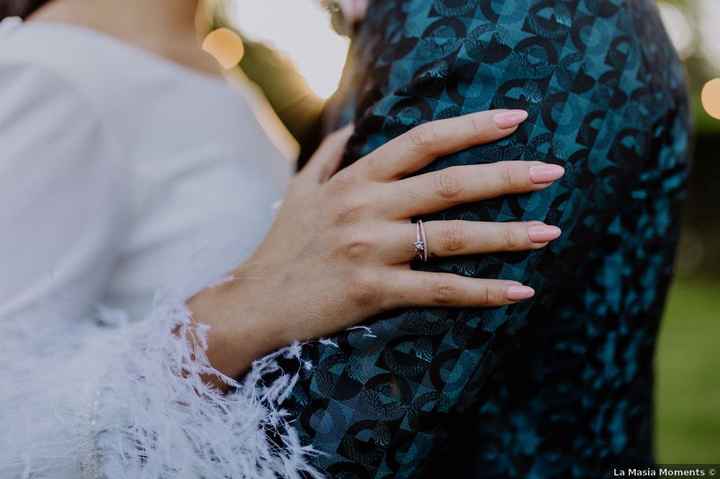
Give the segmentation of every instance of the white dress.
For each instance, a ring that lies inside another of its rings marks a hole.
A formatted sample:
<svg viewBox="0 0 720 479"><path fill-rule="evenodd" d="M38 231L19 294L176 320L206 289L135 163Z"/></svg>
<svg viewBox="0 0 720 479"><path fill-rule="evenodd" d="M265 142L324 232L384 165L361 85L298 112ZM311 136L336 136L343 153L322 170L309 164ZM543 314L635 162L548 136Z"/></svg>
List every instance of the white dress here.
<svg viewBox="0 0 720 479"><path fill-rule="evenodd" d="M83 27L9 19L0 28L0 478L184 478L225 479L294 477L305 468L306 454L279 406L293 379L282 375L272 386L257 386L257 376L276 366L272 357L262 360L234 394L224 396L204 384L199 377L209 370L201 338L193 345L176 333L189 325L189 316L183 302L193 293L221 278L251 253L270 228L274 204L281 199L293 167L266 136L243 92L219 79L198 73ZM264 434L269 428L277 431L284 448ZM297 345L280 354L298 354Z"/></svg>

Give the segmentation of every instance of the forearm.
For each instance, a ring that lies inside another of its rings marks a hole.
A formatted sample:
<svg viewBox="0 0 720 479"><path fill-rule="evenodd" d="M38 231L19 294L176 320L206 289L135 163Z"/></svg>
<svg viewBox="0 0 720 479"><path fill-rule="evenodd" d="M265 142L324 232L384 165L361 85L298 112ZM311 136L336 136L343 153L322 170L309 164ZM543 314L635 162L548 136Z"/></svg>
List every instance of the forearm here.
<svg viewBox="0 0 720 479"><path fill-rule="evenodd" d="M258 280L251 280L243 267L233 272L232 279L219 285L204 289L189 300L187 304L195 325L209 327L207 356L209 361L217 370L230 377L239 377L249 369L254 361L284 346L290 344L291 340L285 337L274 312L269 308L264 306L266 297L271 296L269 284L264 287Z"/></svg>

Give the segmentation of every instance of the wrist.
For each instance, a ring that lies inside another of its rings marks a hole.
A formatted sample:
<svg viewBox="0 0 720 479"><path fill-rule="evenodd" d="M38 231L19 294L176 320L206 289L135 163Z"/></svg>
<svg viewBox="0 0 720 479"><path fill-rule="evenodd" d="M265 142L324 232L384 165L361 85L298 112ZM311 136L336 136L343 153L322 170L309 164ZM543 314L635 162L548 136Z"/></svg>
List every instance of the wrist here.
<svg viewBox="0 0 720 479"><path fill-rule="evenodd" d="M254 295L247 290L236 280L221 285L203 290L187 302L194 322L208 327L208 343L207 356L212 366L227 376L238 377L251 367L253 361L273 351L275 346L273 332L270 327L271 323L263 319L262 310L254 299Z"/></svg>
<svg viewBox="0 0 720 479"><path fill-rule="evenodd" d="M230 301L238 308L237 319L243 326L235 330L242 342L253 341L257 354L255 359L270 353L291 343L293 339L287 338L286 317L283 310L284 305L278 302L280 288L278 274L274 274L274 268L248 262L233 271L233 280L227 284L227 294L231 297Z"/></svg>

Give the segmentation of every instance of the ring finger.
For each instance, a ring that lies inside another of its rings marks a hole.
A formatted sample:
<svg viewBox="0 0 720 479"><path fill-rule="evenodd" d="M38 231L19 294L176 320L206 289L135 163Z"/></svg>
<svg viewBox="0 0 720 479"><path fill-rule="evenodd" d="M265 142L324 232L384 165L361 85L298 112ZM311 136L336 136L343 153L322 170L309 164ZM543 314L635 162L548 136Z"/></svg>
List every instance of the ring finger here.
<svg viewBox="0 0 720 479"><path fill-rule="evenodd" d="M524 251L540 249L561 236L560 228L539 222L484 222L452 220L423 222L426 240L425 248L427 248L429 256L444 257L486 253ZM385 232L380 253L388 264L397 264L409 262L417 257L418 225L409 223L393 223Z"/></svg>

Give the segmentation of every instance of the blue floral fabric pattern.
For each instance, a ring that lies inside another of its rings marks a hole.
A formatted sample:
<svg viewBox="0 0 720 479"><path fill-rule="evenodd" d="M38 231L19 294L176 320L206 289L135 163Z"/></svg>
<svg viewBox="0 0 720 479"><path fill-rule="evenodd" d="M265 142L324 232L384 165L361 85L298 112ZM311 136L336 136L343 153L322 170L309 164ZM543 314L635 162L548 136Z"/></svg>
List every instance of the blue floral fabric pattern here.
<svg viewBox="0 0 720 479"><path fill-rule="evenodd" d="M495 108L523 108L531 115L512 138L436 160L427 170L505 160L538 160L565 166L567 176L545 191L462 206L422 220L455 219L486 221L539 220L562 227L563 237L543 250L436 260L416 267L470 276L518 280L538 290L534 301L498 309L416 309L393 312L369 321L369 331L358 329L338 334L334 343L311 343L306 356L314 364L295 389L291 403L303 439L323 453L315 462L331 478L461 477L466 478L603 478L612 463L653 463L652 426L653 358L658 327L672 271L688 165L688 111L684 73L651 0L376 0L355 34L343 82L328 119L330 130L351 120L357 125L345 159L346 165L422 122Z"/></svg>

